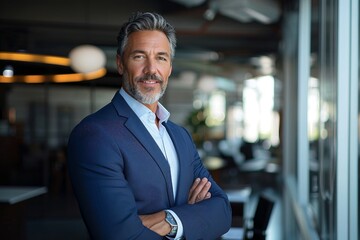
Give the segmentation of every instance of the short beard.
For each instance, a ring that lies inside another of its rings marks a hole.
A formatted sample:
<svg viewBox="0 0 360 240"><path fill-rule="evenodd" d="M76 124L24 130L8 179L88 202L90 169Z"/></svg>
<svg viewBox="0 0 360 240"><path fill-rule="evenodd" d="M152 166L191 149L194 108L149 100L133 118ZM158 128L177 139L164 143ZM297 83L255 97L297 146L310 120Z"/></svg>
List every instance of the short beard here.
<svg viewBox="0 0 360 240"><path fill-rule="evenodd" d="M158 101L164 94L167 86L164 82L162 78L156 75L147 75L137 78L133 84L130 84L130 82L127 73L123 73L123 86L126 91L133 97L140 102L144 104L152 104ZM154 88L149 88L145 90L148 92L143 93L141 92L136 83L139 81L147 80L151 80L151 79L160 81L160 84L161 88L160 92L155 94L151 94L152 89Z"/></svg>

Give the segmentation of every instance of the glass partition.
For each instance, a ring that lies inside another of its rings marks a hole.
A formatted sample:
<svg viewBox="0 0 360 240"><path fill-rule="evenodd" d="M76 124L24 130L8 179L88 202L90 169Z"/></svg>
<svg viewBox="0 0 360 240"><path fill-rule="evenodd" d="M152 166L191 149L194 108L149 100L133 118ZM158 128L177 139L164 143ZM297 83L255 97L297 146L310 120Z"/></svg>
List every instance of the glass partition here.
<svg viewBox="0 0 360 240"><path fill-rule="evenodd" d="M357 174L354 175L357 175L357 202L357 210L355 214L356 217L357 215L357 226L355 226L355 229L357 229L357 233L356 233L359 238L360 234L360 223L359 219L360 213L360 183L359 185L360 179L360 103L360 87L359 89L360 83L360 66L359 64L359 69L357 69L358 78L357 95L357 100L358 106L357 113L358 111L357 128L358 129L357 134ZM357 28L358 34L360 31L360 18L357 18L358 22ZM358 40L357 44L359 47L360 43L359 34L358 36ZM360 48L358 48L358 58L360 55ZM360 12L360 5L358 5L358 7L357 11ZM360 61L359 58L358 61Z"/></svg>
<svg viewBox="0 0 360 240"><path fill-rule="evenodd" d="M337 103L337 64L336 60L337 48L337 5L335 0L325 1L320 1L312 0L311 23L311 54L312 64L310 75L308 93L308 129L309 151L309 199L311 215L317 231L321 239L334 239L334 234L336 214L335 213L336 160L337 142L336 143Z"/></svg>
<svg viewBox="0 0 360 240"><path fill-rule="evenodd" d="M44 185L49 186L49 190L58 189L54 184L60 182L63 184L65 177L63 171L65 164L65 157L68 138L71 131L78 122L87 115L96 110L111 100L116 90L111 88L107 89L103 88L96 89L91 87L72 87L64 85L50 85L38 84L34 85L18 84L13 84L7 90L5 96L7 111L6 121L0 121L0 139L6 152L2 153L4 158L0 167L0 180L3 185Z"/></svg>
<svg viewBox="0 0 360 240"><path fill-rule="evenodd" d="M311 23L311 44L312 64L308 92L308 127L309 153L309 203L312 220L320 239L337 239L347 233L350 239L359 234L353 230L359 231L358 221L359 211L358 195L353 194L359 190L358 185L359 180L358 169L359 144L353 148L354 141L358 142L359 137L352 132L359 129L358 125L359 107L358 69L354 70L354 66L358 67L358 24L357 14L359 10L358 1L342 1L332 0L326 1L312 0Z"/></svg>

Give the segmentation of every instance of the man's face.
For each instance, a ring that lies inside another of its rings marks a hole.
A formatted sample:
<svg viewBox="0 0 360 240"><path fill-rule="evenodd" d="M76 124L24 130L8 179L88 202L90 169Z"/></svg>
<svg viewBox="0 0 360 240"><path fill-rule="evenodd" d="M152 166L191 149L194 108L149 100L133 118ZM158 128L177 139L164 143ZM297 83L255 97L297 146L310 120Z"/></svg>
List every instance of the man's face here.
<svg viewBox="0 0 360 240"><path fill-rule="evenodd" d="M127 45L122 56L118 56L117 59L118 70L121 75L123 75L123 87L129 94L142 103L147 105L156 104L159 99L161 98L165 91L172 68L170 53L170 44L165 34L159 31L139 31L130 34Z"/></svg>

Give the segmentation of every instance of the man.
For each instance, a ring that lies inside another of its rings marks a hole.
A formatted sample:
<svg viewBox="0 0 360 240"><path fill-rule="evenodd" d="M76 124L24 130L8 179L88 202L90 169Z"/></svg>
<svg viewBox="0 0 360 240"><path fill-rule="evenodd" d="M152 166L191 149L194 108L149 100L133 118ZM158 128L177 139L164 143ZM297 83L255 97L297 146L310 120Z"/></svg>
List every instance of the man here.
<svg viewBox="0 0 360 240"><path fill-rule="evenodd" d="M174 56L176 43L175 30L163 17L155 13L136 13L122 27L118 36L117 67L123 81L122 87L115 95L111 102L97 112L87 117L76 126L69 139L68 150L69 172L82 215L91 237L95 239L141 239L145 240L168 239L208 240L215 239L225 233L231 226L231 208L226 195L214 181L202 163L189 133L183 128L168 120L170 114L158 101L164 93L172 70L172 60Z"/></svg>

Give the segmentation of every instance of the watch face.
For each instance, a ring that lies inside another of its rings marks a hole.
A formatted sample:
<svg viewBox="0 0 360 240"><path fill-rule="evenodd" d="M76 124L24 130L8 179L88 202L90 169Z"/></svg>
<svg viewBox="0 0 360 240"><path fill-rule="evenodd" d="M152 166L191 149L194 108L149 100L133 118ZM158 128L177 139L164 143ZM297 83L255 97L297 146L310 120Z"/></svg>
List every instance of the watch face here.
<svg viewBox="0 0 360 240"><path fill-rule="evenodd" d="M170 237L176 236L178 225L177 227L177 223L176 221L171 214L172 213L170 213L166 211L166 215L165 220L170 224L171 228L171 230L169 234L167 235Z"/></svg>
<svg viewBox="0 0 360 240"><path fill-rule="evenodd" d="M167 222L173 227L178 225L177 224L175 220L172 215L168 212L166 214L166 218Z"/></svg>

